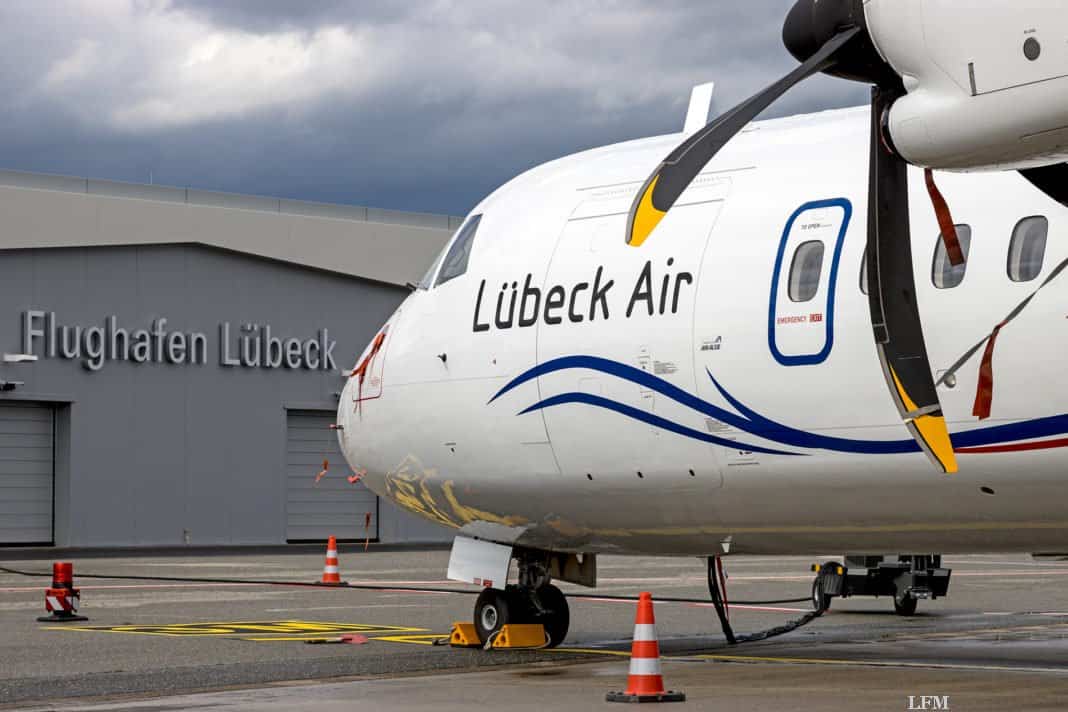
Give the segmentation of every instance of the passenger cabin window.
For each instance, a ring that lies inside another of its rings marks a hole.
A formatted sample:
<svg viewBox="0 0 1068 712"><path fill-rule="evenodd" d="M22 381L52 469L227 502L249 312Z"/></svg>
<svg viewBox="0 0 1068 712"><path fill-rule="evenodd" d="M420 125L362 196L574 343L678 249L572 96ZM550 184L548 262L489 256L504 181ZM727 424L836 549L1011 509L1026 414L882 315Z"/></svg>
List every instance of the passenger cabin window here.
<svg viewBox="0 0 1068 712"><path fill-rule="evenodd" d="M461 227L448 252L442 263L441 270L437 278L435 287L462 275L466 272L473 241L481 219L481 215L473 215Z"/></svg>
<svg viewBox="0 0 1068 712"><path fill-rule="evenodd" d="M793 257L789 275L788 296L793 302L805 302L811 300L816 294L819 287L824 251L824 246L822 242L817 240L811 240L798 245Z"/></svg>
<svg viewBox="0 0 1068 712"><path fill-rule="evenodd" d="M1048 220L1042 216L1025 217L1015 226L1009 248L1007 268L1009 278L1015 282L1028 282L1038 277L1042 270L1048 230Z"/></svg>
<svg viewBox="0 0 1068 712"><path fill-rule="evenodd" d="M932 281L935 287L941 289L955 288L963 281L967 266L971 235L971 229L969 225L959 224L955 226L962 253L965 260L962 264L954 266L950 261L941 234L937 238L932 267Z"/></svg>

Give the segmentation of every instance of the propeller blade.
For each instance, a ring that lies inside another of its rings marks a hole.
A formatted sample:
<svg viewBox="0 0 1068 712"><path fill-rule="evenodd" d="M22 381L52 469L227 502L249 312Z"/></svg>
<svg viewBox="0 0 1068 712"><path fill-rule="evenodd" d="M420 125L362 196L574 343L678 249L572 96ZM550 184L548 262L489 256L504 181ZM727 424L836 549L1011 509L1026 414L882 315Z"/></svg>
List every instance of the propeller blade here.
<svg viewBox="0 0 1068 712"><path fill-rule="evenodd" d="M1068 164L1062 163L1052 164L1052 165L1020 170L1019 173L1037 188L1064 206L1068 207Z"/></svg>
<svg viewBox="0 0 1068 712"><path fill-rule="evenodd" d="M880 118L901 90L875 87L872 94L867 252L867 263L871 319L880 360L890 393L911 434L933 463L946 473L957 472L955 455L938 397L926 348L917 303L911 250L906 162L888 150L880 136Z"/></svg>
<svg viewBox="0 0 1068 712"><path fill-rule="evenodd" d="M633 202L628 218L626 243L636 247L641 245L687 187L703 168L727 142L760 113L789 89L804 79L833 65L836 52L863 30L860 26L853 26L839 32L803 63L773 84L720 116L678 146L657 168L644 184Z"/></svg>

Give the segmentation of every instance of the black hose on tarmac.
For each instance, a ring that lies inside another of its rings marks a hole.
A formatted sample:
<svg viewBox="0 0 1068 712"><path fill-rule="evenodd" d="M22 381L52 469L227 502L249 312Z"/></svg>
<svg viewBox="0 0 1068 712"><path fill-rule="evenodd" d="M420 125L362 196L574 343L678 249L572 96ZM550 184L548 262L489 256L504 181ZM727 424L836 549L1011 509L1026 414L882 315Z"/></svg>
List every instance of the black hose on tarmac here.
<svg viewBox="0 0 1068 712"><path fill-rule="evenodd" d="M392 585L387 582L371 584L323 584L319 582L303 582L254 579L179 577L115 574L92 574L78 573L78 578L187 583L209 583L286 586L318 588L345 588L357 590L379 590L478 595L482 589L458 588L445 588ZM810 600L809 596L799 598L735 601L740 605L760 605L805 602ZM588 594L568 594L568 598L631 601L638 601L636 596ZM52 573L29 571L0 566L0 573L5 573L22 576L51 578ZM697 603L708 604L705 599L679 597L666 597L656 596L655 601L681 603Z"/></svg>
<svg viewBox="0 0 1068 712"><path fill-rule="evenodd" d="M708 557L708 582L710 595L727 642L731 645L764 640L791 632L811 622L822 615L826 609L821 607L808 612L799 618L784 624L766 630L744 635L735 635L728 616L726 600L721 589L725 589L725 578L723 574L721 559L714 557ZM809 601L809 597L790 602Z"/></svg>

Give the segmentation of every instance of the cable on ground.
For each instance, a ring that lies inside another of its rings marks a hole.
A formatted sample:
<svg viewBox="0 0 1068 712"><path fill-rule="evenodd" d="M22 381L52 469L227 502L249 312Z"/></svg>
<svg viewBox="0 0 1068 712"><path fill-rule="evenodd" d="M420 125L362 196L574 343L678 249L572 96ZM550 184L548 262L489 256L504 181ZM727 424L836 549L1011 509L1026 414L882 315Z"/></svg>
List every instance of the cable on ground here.
<svg viewBox="0 0 1068 712"><path fill-rule="evenodd" d="M736 635L729 620L729 612L725 593L726 581L721 558L716 555L707 559L708 571L707 576L710 595L727 642L731 645L764 640L791 632L811 622L822 615L826 609L821 606L788 623L751 634ZM807 597L799 600L808 601L813 599ZM735 600L736 604L742 603Z"/></svg>
<svg viewBox="0 0 1068 712"><path fill-rule="evenodd" d="M207 583L286 586L315 588L420 592L478 595L482 589L421 587L416 586L392 585L387 583L371 584L346 583L330 585L317 582L304 582L255 579L178 577L119 574L91 574L79 573L78 578L187 583ZM581 600L586 599L594 599L628 601L638 601L637 596L590 594L568 594L569 598ZM760 605L805 602L810 600L808 596L800 598L742 601L733 601L738 605ZM52 577L51 572L41 572L29 571L0 566L0 573L31 577ZM663 602L708 604L706 599L679 597L664 597L657 596L654 600Z"/></svg>

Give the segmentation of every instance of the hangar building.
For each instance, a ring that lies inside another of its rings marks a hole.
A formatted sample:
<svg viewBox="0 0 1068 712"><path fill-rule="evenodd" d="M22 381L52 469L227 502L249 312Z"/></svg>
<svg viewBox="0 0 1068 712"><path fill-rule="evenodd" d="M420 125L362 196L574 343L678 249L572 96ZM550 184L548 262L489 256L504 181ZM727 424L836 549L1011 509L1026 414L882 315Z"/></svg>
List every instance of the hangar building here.
<svg viewBox="0 0 1068 712"><path fill-rule="evenodd" d="M458 218L0 170L0 546L50 545L80 547L280 544L327 538L407 542L447 540L449 532L401 511L345 478L349 474L331 429L345 375L365 347L461 222ZM324 458L332 463L326 476L316 483Z"/></svg>

